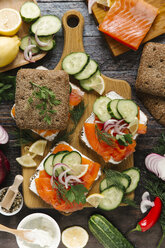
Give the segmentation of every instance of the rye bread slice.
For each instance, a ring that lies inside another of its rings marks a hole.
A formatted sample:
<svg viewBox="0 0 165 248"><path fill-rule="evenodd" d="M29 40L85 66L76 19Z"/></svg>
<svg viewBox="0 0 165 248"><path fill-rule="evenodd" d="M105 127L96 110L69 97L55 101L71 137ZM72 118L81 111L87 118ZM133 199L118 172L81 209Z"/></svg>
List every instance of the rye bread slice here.
<svg viewBox="0 0 165 248"><path fill-rule="evenodd" d="M165 44L156 43L150 42L145 45L141 58L138 74L135 87L139 91L148 94L156 96L165 97Z"/></svg>
<svg viewBox="0 0 165 248"><path fill-rule="evenodd" d="M22 129L41 129L58 130L62 130L66 129L68 123L69 111L69 77L67 73L63 71L46 70L28 69L22 69L18 71L16 81L15 112L15 117L17 126ZM33 88L29 81L36 83L38 85L47 87L53 91L56 97L56 99L60 100L60 105L54 106L52 107L57 111L55 114L51 114L51 125L42 119L44 119L43 115L39 114L40 110L36 109L35 105L42 102L39 100L34 100L30 105L28 100L31 95L32 97Z"/></svg>
<svg viewBox="0 0 165 248"><path fill-rule="evenodd" d="M155 119L161 124L165 126L165 98L161 98L156 96L154 96L147 94L138 93L139 98L140 98L144 105Z"/></svg>

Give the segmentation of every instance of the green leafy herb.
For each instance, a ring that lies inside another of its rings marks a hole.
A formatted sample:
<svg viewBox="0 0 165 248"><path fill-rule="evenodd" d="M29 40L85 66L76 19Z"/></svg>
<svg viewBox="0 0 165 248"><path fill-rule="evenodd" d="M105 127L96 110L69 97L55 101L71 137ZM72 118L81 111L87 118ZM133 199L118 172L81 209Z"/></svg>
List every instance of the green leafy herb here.
<svg viewBox="0 0 165 248"><path fill-rule="evenodd" d="M75 126L77 126L77 125L81 118L84 113L84 112L86 108L85 104L84 106L84 101L81 101L78 105L73 108L73 110L70 110L70 116Z"/></svg>
<svg viewBox="0 0 165 248"><path fill-rule="evenodd" d="M15 91L16 81L16 77L14 76L10 76L0 73L0 102L3 101L14 101L15 97Z"/></svg>
<svg viewBox="0 0 165 248"><path fill-rule="evenodd" d="M60 184L58 181L54 181L53 187L54 186L58 191L59 197L66 201L70 203L75 202L78 204L80 203L84 204L86 201L85 193L89 192L88 191L83 184L71 185L69 190L66 189L64 185Z"/></svg>
<svg viewBox="0 0 165 248"><path fill-rule="evenodd" d="M158 143L157 147L155 147L153 151L158 154L163 155L165 154L165 133L162 133L160 138L159 141L159 145Z"/></svg>
<svg viewBox="0 0 165 248"><path fill-rule="evenodd" d="M53 91L45 86L41 86L36 84L32 82L29 82L34 88L35 89L32 94L32 97L29 97L28 101L29 103L30 104L34 102L34 98L38 99L41 102L35 105L35 108L39 110L39 114L43 116L43 120L49 124L50 126L51 122L51 114L55 114L57 110L53 109L53 107L58 105L61 104L61 101L56 99L56 97Z"/></svg>
<svg viewBox="0 0 165 248"><path fill-rule="evenodd" d="M125 197L122 199L122 203L126 204L133 207L138 208L138 206L135 201Z"/></svg>
<svg viewBox="0 0 165 248"><path fill-rule="evenodd" d="M129 146L127 145L132 144L132 134L127 134L123 135L116 135L116 139L117 139L119 144L125 146Z"/></svg>
<svg viewBox="0 0 165 248"><path fill-rule="evenodd" d="M103 141L104 142L110 146L114 147L116 146L115 142L115 138L113 136L106 132L100 130L96 124L95 127L95 131L98 138L99 142Z"/></svg>
<svg viewBox="0 0 165 248"><path fill-rule="evenodd" d="M16 147L19 146L23 145L27 145L36 141L38 139L34 137L36 136L29 130L20 130L20 129L16 127L13 131L10 131L10 134L14 135L16 140L13 145Z"/></svg>

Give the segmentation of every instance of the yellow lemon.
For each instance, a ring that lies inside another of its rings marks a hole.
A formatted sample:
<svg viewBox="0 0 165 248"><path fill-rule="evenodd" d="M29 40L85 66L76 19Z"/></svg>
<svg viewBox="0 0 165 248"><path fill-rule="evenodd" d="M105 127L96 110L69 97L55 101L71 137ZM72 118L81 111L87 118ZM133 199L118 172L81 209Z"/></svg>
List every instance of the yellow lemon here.
<svg viewBox="0 0 165 248"><path fill-rule="evenodd" d="M5 8L0 10L0 34L3 35L8 36L12 36L16 34L19 30L21 26L22 22L21 16L20 16L19 12L14 9L10 8Z"/></svg>
<svg viewBox="0 0 165 248"><path fill-rule="evenodd" d="M86 198L86 202L87 202L93 206L93 207L97 208L99 205L101 201L104 197L103 195L98 193L95 193L90 195Z"/></svg>
<svg viewBox="0 0 165 248"><path fill-rule="evenodd" d="M6 66L7 65L11 63L16 57L19 51L20 39L19 40L18 36L8 37L1 36L3 37L0 37L0 67Z"/></svg>

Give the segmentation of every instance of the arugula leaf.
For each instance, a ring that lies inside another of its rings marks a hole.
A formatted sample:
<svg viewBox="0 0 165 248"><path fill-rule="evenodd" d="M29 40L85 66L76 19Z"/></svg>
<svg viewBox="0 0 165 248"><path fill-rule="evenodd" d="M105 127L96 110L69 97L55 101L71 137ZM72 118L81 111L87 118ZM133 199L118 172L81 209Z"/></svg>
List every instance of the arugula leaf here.
<svg viewBox="0 0 165 248"><path fill-rule="evenodd" d="M15 97L15 93L16 81L16 76L10 76L3 74L5 73L0 73L0 102L3 101L14 101Z"/></svg>
<svg viewBox="0 0 165 248"><path fill-rule="evenodd" d="M115 138L113 136L106 132L100 130L96 124L95 127L95 131L98 138L99 142L103 141L104 142L110 146L114 147L116 146L115 142Z"/></svg>
<svg viewBox="0 0 165 248"><path fill-rule="evenodd" d="M84 106L84 101L81 101L78 105L73 108L73 110L70 110L70 116L75 126L77 126L77 125L81 118L84 113L84 112L86 108L85 104Z"/></svg>

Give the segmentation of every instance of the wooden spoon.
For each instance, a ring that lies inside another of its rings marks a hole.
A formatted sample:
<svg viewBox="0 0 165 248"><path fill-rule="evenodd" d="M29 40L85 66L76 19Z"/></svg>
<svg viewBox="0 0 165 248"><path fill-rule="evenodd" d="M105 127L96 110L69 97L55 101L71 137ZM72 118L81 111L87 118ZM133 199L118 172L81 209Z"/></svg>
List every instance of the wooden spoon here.
<svg viewBox="0 0 165 248"><path fill-rule="evenodd" d="M20 238L21 239L22 239L28 242L33 242L33 240L29 238L28 239L28 235L27 234L33 231L31 230L26 229L22 230L12 229L5 226L1 224L0 225L0 231L2 231L10 233Z"/></svg>

